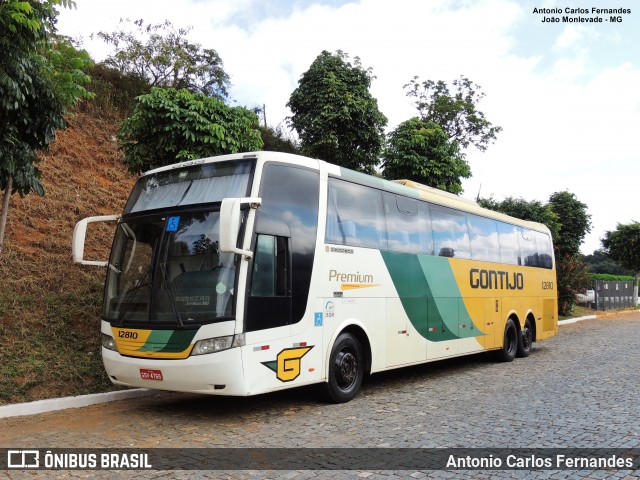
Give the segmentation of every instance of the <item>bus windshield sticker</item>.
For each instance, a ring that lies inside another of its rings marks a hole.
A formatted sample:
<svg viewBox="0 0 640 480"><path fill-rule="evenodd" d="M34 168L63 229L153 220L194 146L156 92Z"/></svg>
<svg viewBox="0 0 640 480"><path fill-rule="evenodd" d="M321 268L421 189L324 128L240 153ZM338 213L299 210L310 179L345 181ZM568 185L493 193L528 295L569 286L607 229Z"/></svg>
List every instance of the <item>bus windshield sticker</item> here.
<svg viewBox="0 0 640 480"><path fill-rule="evenodd" d="M180 216L173 216L168 218L166 229L167 232L176 232L178 229L180 218Z"/></svg>

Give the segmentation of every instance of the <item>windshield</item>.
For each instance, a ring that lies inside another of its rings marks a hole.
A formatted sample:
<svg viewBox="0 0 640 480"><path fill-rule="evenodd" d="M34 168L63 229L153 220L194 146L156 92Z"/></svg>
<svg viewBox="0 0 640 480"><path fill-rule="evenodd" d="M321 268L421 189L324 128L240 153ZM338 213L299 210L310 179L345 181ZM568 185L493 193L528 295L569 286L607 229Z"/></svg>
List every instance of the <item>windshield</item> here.
<svg viewBox="0 0 640 480"><path fill-rule="evenodd" d="M222 201L225 197L243 197L247 195L253 166L253 160L242 160L238 161L200 164L174 170L167 170L154 174L146 175L139 179L135 186L125 207L124 214L134 213L154 209L166 208Z"/></svg>
<svg viewBox="0 0 640 480"><path fill-rule="evenodd" d="M123 324L169 324L183 326L204 324L232 317L235 274L234 254L219 252L219 212L204 212L184 214L148 216L123 222L118 225L107 276L104 307L105 319Z"/></svg>

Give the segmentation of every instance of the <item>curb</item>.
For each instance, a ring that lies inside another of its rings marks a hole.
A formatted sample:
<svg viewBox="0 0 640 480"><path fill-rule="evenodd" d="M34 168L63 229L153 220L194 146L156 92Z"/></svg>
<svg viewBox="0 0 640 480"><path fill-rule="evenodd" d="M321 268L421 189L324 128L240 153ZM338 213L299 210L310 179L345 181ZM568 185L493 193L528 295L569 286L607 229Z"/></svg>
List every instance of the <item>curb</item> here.
<svg viewBox="0 0 640 480"><path fill-rule="evenodd" d="M131 389L126 390L77 396L48 399L31 402L10 405L0 406L0 418L4 418L18 416L32 415L54 411L87 406L95 404L127 399L168 393L163 391L143 389ZM590 315L581 317L558 321L558 326L563 325L576 323L585 320L597 319L596 315Z"/></svg>
<svg viewBox="0 0 640 480"><path fill-rule="evenodd" d="M137 389L110 392L84 395L69 397L55 398L36 401L16 404L0 406L0 418L4 418L18 416L32 415L54 411L87 406L95 404L146 396L156 395L160 393L167 393L157 390Z"/></svg>
<svg viewBox="0 0 640 480"><path fill-rule="evenodd" d="M595 315L587 315L589 316L578 317L570 319L558 321L558 326L563 325L576 323L585 320L590 320L595 319L598 317Z"/></svg>

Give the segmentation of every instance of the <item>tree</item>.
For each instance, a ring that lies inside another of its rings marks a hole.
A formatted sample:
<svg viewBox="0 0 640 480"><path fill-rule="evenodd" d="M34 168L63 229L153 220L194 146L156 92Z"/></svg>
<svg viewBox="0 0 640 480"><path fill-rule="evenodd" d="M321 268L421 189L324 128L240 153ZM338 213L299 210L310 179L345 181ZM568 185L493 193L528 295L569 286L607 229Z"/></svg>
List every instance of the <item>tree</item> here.
<svg viewBox="0 0 640 480"><path fill-rule="evenodd" d="M575 195L567 191L553 193L549 199L549 203L559 219L560 225L559 235L556 240L556 245L559 249L561 253L565 253L573 256L579 254L579 249L587 233L591 232L591 216L587 212L587 205L579 201Z"/></svg>
<svg viewBox="0 0 640 480"><path fill-rule="evenodd" d="M132 173L136 173L183 160L202 158L215 155L243 151L259 150L263 145L258 127L258 119L256 114L242 107L230 107L220 100L200 93L192 93L185 89L166 89L154 87L149 94L137 97L132 115L125 120L117 134L120 149L125 153L124 162Z"/></svg>
<svg viewBox="0 0 640 480"><path fill-rule="evenodd" d="M0 253L2 249L10 196L15 192L23 196L31 192L43 196L44 192L37 166L37 152L45 149L55 138L56 130L67 126L64 117L68 108L81 98L87 98L92 95L82 86L90 80L85 73L91 63L87 53L77 51L67 39L55 36L55 25L58 13L56 8L59 4L68 7L76 5L70 0L52 0L30 1L4 0L0 5L0 187L4 192L0 222Z"/></svg>
<svg viewBox="0 0 640 480"><path fill-rule="evenodd" d="M577 294L593 286L593 280L588 270L588 267L581 254L571 255L567 253L563 253L560 248L554 245L555 253L557 282L558 308L560 314L570 314L574 307L577 301Z"/></svg>
<svg viewBox="0 0 640 480"><path fill-rule="evenodd" d="M606 254L626 268L634 272L635 277L634 296L634 304L638 303L638 282L640 279L640 222L634 222L627 224L618 224L616 230L605 232L605 236L601 240L601 242Z"/></svg>
<svg viewBox="0 0 640 480"><path fill-rule="evenodd" d="M384 178L391 179L408 179L453 193L458 194L462 192L461 178L469 178L471 174L470 168L459 148L458 143L450 140L447 134L438 124L415 117L402 123L389 135L386 146L382 155L383 161L382 165Z"/></svg>
<svg viewBox="0 0 640 480"><path fill-rule="evenodd" d="M591 229L591 217L587 212L587 205L579 201L575 195L567 191L553 193L549 199L549 204L556 215L560 225L559 231L554 243L556 262L556 268L558 280L558 299L559 311L563 313L570 313L576 302L576 294L583 289L590 286L591 280L588 271L588 267L579 249L586 235Z"/></svg>
<svg viewBox="0 0 640 480"><path fill-rule="evenodd" d="M484 113L477 109L477 104L485 96L480 87L467 78L462 76L458 79L453 81L454 93L452 94L444 81L435 82L431 80L419 82L417 75L404 87L409 97L413 97L421 119L431 121L441 126L449 136L451 140L458 142L462 148L467 148L470 143L480 150L485 151L491 141L495 141L497 134L502 131L502 127L492 125L485 117Z"/></svg>
<svg viewBox="0 0 640 480"><path fill-rule="evenodd" d="M267 151L271 151L295 154L301 154L301 150L297 141L286 134L280 126L274 128L270 126L260 126L259 128L263 144L262 150Z"/></svg>
<svg viewBox="0 0 640 480"><path fill-rule="evenodd" d="M133 24L137 31L133 33L122 29L110 33L101 31L97 34L102 40L115 47L115 52L104 61L105 65L116 69L124 74L133 75L146 79L151 86L168 87L187 90L221 98L227 98L230 79L224 70L222 60L214 49L203 49L200 44L190 42L185 38L193 27L176 29L170 21L159 24L145 24L141 18L133 22L126 20L121 23Z"/></svg>
<svg viewBox="0 0 640 480"><path fill-rule="evenodd" d="M626 275L633 275L633 271L627 269L620 265L620 263L615 261L607 254L602 250L595 250L592 254L584 256L584 260L589 269L590 273L597 274Z"/></svg>
<svg viewBox="0 0 640 480"><path fill-rule="evenodd" d="M304 153L313 157L320 158L344 167L372 173L378 162L378 158L384 142L384 128L387 122L386 117L379 111L377 101L369 91L373 77L371 69L365 70L361 65L359 58L355 56L353 65L347 55L339 50L335 55L324 50L302 76L287 105L292 110L292 116L288 120L290 125L297 131Z"/></svg>
<svg viewBox="0 0 640 480"><path fill-rule="evenodd" d="M557 215L549 204L545 204L536 200L532 201L528 201L522 198L516 199L512 197L508 197L500 202L491 197L489 198L479 198L478 203L483 207L525 220L541 223L547 226L551 232L552 238L555 245L560 231L561 226Z"/></svg>

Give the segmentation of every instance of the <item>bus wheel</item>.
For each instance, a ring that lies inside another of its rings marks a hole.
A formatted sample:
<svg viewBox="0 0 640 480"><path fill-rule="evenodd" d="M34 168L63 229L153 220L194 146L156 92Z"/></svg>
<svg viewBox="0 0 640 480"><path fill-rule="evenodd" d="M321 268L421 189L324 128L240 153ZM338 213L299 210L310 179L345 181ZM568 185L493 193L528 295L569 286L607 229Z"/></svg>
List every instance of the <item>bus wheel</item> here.
<svg viewBox="0 0 640 480"><path fill-rule="evenodd" d="M518 348L518 333L513 319L509 318L506 323L505 328L503 345L502 349L498 351L498 356L501 361L506 362L510 362L515 359Z"/></svg>
<svg viewBox="0 0 640 480"><path fill-rule="evenodd" d="M533 333L530 321L531 320L527 319L523 329L519 336L517 355L519 357L526 357L530 354L532 347L533 337Z"/></svg>
<svg viewBox="0 0 640 480"><path fill-rule="evenodd" d="M327 400L336 403L341 403L348 402L356 396L362 382L364 375L364 368L362 350L360 343L351 333L342 333L338 337L332 349L329 366L328 381L325 387Z"/></svg>

